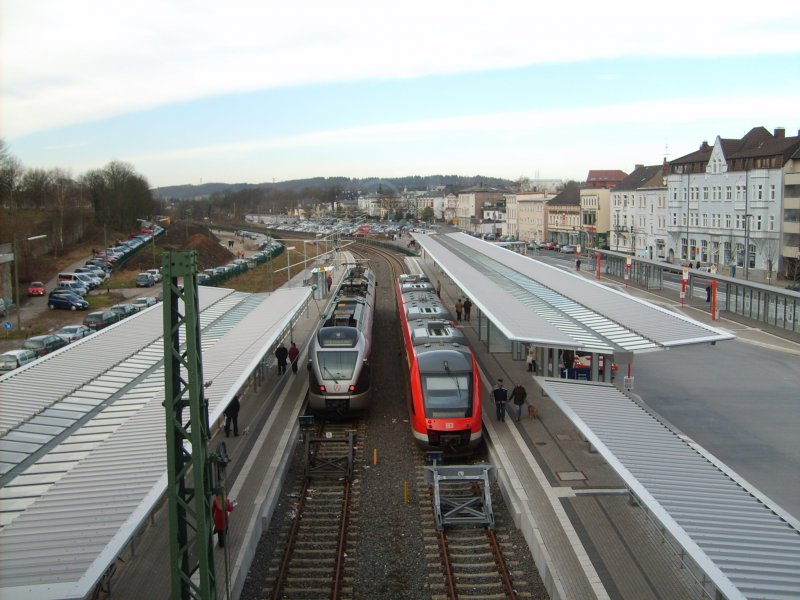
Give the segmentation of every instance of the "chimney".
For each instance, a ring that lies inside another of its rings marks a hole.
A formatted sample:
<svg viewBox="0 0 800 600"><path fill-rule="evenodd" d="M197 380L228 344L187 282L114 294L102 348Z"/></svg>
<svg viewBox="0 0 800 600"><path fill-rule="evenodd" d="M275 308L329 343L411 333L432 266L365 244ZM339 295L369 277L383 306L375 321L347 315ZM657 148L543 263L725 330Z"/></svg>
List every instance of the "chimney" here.
<svg viewBox="0 0 800 600"><path fill-rule="evenodd" d="M709 148L708 142L707 141L703 141L700 148L701 151L706 150Z"/></svg>
<svg viewBox="0 0 800 600"><path fill-rule="evenodd" d="M774 131L774 137L780 139L786 138L785 137L785 128L775 128Z"/></svg>
<svg viewBox="0 0 800 600"><path fill-rule="evenodd" d="M635 170L637 170L645 167L644 166L643 164L636 164L635 166Z"/></svg>

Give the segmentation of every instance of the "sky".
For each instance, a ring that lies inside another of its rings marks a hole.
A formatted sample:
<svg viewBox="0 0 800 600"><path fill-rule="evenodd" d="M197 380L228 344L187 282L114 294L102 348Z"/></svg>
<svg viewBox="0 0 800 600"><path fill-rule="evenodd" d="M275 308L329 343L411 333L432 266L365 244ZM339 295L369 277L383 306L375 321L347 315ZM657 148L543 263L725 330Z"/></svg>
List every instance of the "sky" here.
<svg viewBox="0 0 800 600"><path fill-rule="evenodd" d="M391 177L444 174L584 180L590 168L632 171L636 164L656 164L691 153L704 141L742 136L753 127L786 128L786 135L797 135L800 121L800 2L785 0L735 9L729 2L676 0L660 4L613 0L601 3L447 0L393 3L355 0L293 2L177 0L0 0L0 138L26 168L65 169L74 177L117 160L128 163L154 187L214 182L257 183L315 177Z"/></svg>

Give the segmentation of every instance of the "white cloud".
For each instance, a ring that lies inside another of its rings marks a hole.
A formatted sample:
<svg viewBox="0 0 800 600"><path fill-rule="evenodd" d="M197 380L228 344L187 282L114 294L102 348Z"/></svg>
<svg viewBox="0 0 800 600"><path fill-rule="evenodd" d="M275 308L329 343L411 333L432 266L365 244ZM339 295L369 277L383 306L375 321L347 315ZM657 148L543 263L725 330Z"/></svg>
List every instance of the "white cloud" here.
<svg viewBox="0 0 800 600"><path fill-rule="evenodd" d="M263 182L275 177L281 180L314 176L380 176L441 173L480 173L513 178L539 169L543 176L581 179L589 168L612 168L631 169L635 163L656 164L663 158L666 143L674 157L693 151L704 138L712 141L716 135L735 137L760 124L770 127L793 122L800 99L798 94L771 97L770 107L765 107L762 97L717 98L697 97L610 105L589 108L522 111L392 123L249 140L140 154L123 158L141 168L158 186L197 180L199 176L207 180Z"/></svg>
<svg viewBox="0 0 800 600"><path fill-rule="evenodd" d="M315 0L299 4L245 1L142 0L134 3L106 0L5 0L2 23L0 120L6 137L207 96L306 83L399 78L621 56L695 56L800 52L800 21L794 1L777 0L764 12L722 10L715 4L677 0L659 12L657 19L644 16L638 23L625 16L641 14L641 3L626 0L576 8L562 4L521 3L516 0L499 0L487 6L485 2L445 0L434 2L411 0L398 5L363 0L335 2Z"/></svg>

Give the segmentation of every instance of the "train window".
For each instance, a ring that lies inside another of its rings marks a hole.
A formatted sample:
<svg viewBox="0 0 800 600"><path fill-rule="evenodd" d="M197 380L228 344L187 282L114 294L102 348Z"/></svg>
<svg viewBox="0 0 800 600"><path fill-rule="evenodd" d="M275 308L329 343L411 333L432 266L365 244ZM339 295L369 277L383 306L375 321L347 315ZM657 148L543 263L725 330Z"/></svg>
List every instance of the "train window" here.
<svg viewBox="0 0 800 600"><path fill-rule="evenodd" d="M471 383L468 375L423 375L423 392L425 407L425 414L427 418L446 418L467 417L471 416L472 409L471 396Z"/></svg>
<svg viewBox="0 0 800 600"><path fill-rule="evenodd" d="M336 352L326 351L317 352L317 361L320 373L324 380L347 380L352 379L359 353L356 351L338 351Z"/></svg>
<svg viewBox="0 0 800 600"><path fill-rule="evenodd" d="M358 333L355 329L348 327L324 327L319 330L318 336L319 344L322 348L344 347L355 347L358 340Z"/></svg>

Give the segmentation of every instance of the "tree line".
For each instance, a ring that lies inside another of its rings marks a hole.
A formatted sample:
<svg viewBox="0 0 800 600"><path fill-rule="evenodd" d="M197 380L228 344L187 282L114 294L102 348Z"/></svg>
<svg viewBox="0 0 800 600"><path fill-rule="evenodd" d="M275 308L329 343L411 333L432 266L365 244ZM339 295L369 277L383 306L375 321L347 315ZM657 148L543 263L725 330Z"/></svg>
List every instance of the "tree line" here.
<svg viewBox="0 0 800 600"><path fill-rule="evenodd" d="M131 231L138 226L137 219L149 217L155 212L158 204L153 197L147 179L135 171L131 165L118 161L112 161L102 168L91 170L76 178L62 168L25 168L19 159L11 154L4 141L0 140L0 204L5 215L0 226L0 242L8 242L38 235L47 235L46 239L35 244L35 248L22 250L41 255L42 251L50 251L56 256L65 249L97 233L98 228L105 228L109 233Z"/></svg>

